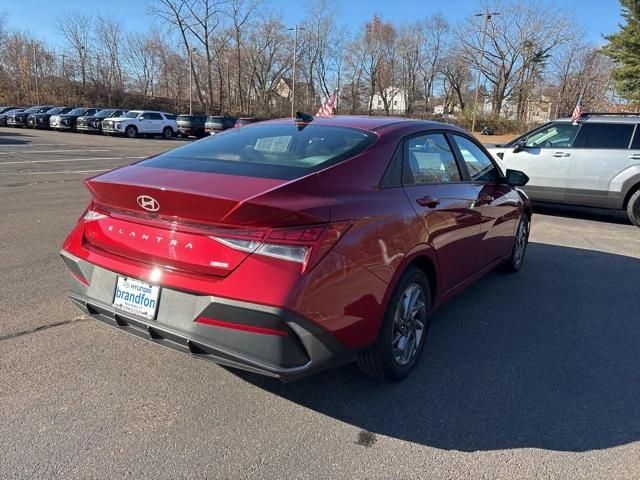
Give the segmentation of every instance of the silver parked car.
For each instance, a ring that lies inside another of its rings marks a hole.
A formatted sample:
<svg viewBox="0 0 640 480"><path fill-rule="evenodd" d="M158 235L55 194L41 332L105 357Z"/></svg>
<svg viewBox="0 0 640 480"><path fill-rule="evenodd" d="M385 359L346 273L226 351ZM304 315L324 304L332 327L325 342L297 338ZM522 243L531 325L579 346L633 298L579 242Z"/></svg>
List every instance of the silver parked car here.
<svg viewBox="0 0 640 480"><path fill-rule="evenodd" d="M550 122L504 145L488 148L504 169L522 170L531 179L524 189L533 201L625 210L633 224L640 227L640 114L615 114L585 113L575 125L569 118Z"/></svg>

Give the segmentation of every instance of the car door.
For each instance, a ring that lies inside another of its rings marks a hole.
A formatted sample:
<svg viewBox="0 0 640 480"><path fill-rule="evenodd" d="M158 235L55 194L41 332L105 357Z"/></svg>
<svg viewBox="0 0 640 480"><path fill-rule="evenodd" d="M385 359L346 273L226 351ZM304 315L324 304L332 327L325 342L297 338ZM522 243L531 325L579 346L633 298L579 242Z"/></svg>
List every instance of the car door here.
<svg viewBox="0 0 640 480"><path fill-rule="evenodd" d="M147 122L147 133L161 133L164 127L165 121L162 115L158 113L154 112L149 112L144 115L148 118Z"/></svg>
<svg viewBox="0 0 640 480"><path fill-rule="evenodd" d="M477 258L476 269L481 270L508 256L512 249L514 236L520 216L519 206L521 199L517 192L511 187L507 185L505 180L490 154L473 139L465 135L455 133L451 134L454 147L463 163L463 169L476 190L476 197L474 209L480 216L481 221L479 249Z"/></svg>
<svg viewBox="0 0 640 480"><path fill-rule="evenodd" d="M572 204L609 208L620 208L622 203L621 199L610 193L613 178L633 163L640 164L640 157L636 151L630 151L630 146L636 125L632 123L593 123L588 121L583 124L577 137L571 158L571 166L567 189L566 202Z"/></svg>
<svg viewBox="0 0 640 480"><path fill-rule="evenodd" d="M476 191L473 185L464 181L450 145L444 133L431 131L411 136L404 140L402 147L403 163L403 183L404 189L416 213L423 221L430 243L434 248L442 277L441 281L445 291L449 291L470 277L475 271L476 258L479 246L480 220L479 212L474 210Z"/></svg>
<svg viewBox="0 0 640 480"><path fill-rule="evenodd" d="M149 113L147 112L143 112L138 115L133 123L136 126L139 133L143 134L148 132L148 127L149 127L147 123L149 121L148 118Z"/></svg>
<svg viewBox="0 0 640 480"><path fill-rule="evenodd" d="M555 122L534 132L526 138L522 147L516 147L505 150L502 159L502 163L505 169L520 170L529 176L530 180L524 189L533 200L557 203L565 203L566 193L571 165L571 157L574 151L572 145L581 126L568 122Z"/></svg>

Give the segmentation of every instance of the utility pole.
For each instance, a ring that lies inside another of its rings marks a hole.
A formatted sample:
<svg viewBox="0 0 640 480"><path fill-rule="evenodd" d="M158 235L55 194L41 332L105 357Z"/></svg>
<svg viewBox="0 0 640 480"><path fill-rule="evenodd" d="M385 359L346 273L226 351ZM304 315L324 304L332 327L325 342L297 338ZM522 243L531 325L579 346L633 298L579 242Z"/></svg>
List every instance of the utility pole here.
<svg viewBox="0 0 640 480"><path fill-rule="evenodd" d="M193 74L193 54L194 48L190 47L189 47L188 51L189 55L189 114L192 115L192 99L193 95L192 80Z"/></svg>
<svg viewBox="0 0 640 480"><path fill-rule="evenodd" d="M296 76L297 54L298 30L304 30L304 28L300 27L296 24L294 28L289 28L288 31L294 31L294 43L293 60L292 83L291 109L291 116L295 118L295 90Z"/></svg>
<svg viewBox="0 0 640 480"><path fill-rule="evenodd" d="M501 14L498 12L491 12L487 11L483 13L473 15L480 18L480 16L484 17L482 37L481 46L481 53L479 65L475 95L474 104L472 115L472 122L471 133L473 134L475 130L476 115L477 111L477 106L483 66L484 62L484 56L486 37L488 22L493 16Z"/></svg>
<svg viewBox="0 0 640 480"><path fill-rule="evenodd" d="M35 77L36 102L38 106L40 104L39 88L38 83L38 67L37 63L36 46L35 42L32 44L33 52L34 69Z"/></svg>

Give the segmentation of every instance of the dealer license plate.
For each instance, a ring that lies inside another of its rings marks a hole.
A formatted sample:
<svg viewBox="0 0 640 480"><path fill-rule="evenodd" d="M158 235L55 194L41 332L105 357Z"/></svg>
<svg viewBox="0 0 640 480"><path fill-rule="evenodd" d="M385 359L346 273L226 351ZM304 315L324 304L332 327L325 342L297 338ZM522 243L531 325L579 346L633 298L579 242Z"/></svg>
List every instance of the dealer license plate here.
<svg viewBox="0 0 640 480"><path fill-rule="evenodd" d="M160 290L159 286L154 285L132 278L118 276L114 296L113 305L116 309L148 319L154 319L156 315Z"/></svg>

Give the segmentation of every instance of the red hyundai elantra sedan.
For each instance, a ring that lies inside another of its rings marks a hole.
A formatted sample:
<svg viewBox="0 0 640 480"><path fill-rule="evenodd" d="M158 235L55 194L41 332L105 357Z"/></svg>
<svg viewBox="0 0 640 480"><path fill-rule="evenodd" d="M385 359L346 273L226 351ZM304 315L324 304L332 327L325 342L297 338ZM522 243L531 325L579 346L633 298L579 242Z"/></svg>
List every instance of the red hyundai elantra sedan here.
<svg viewBox="0 0 640 480"><path fill-rule="evenodd" d="M288 380L334 365L356 359L364 373L385 380L400 380L414 368L425 343L429 315L441 304L497 266L515 272L521 267L528 240L531 211L529 200L519 188L529 179L522 172L508 171L505 177L485 149L463 130L449 125L408 119L354 117L281 119L231 130L86 180L92 201L63 245L62 256L72 273L69 296L87 315L152 341L218 363Z"/></svg>

